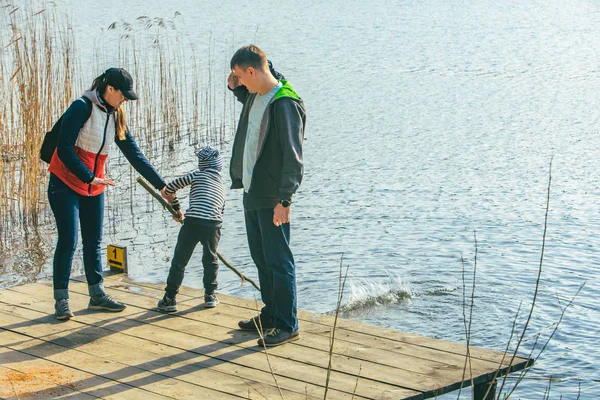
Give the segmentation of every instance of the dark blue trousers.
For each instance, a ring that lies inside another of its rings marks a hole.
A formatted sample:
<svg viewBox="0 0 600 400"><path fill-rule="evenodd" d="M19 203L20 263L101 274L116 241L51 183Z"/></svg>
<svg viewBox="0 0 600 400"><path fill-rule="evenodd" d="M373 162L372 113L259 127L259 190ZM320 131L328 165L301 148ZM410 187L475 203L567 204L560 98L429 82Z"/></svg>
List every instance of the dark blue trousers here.
<svg viewBox="0 0 600 400"><path fill-rule="evenodd" d="M217 250L221 235L221 230L217 227L213 227L203 226L193 222L194 218L189 217L184 220L184 224L180 230L169 273L167 280L166 293L169 298L175 298L183 281L185 269L192 255L197 244L201 243L203 250L202 260L203 266L203 282L205 290L205 294L212 294L218 287L217 277L218 273L218 261Z"/></svg>
<svg viewBox="0 0 600 400"><path fill-rule="evenodd" d="M89 294L93 296L104 293L101 257L101 248L104 207L104 193L97 196L83 196L75 192L53 174L51 174L48 186L48 196L50 205L56 221L58 240L54 254L53 267L53 275L54 297L57 300L68 298L68 287L73 257L77 244L79 227L81 228L84 268L87 281Z"/></svg>
<svg viewBox="0 0 600 400"><path fill-rule="evenodd" d="M247 236L251 255L258 270L262 301L265 305L261 311L262 319L271 319L275 327L290 332L298 331L295 267L294 259L289 245L290 237L290 223L277 226L273 225L273 208L256 210L245 210L245 220Z"/></svg>

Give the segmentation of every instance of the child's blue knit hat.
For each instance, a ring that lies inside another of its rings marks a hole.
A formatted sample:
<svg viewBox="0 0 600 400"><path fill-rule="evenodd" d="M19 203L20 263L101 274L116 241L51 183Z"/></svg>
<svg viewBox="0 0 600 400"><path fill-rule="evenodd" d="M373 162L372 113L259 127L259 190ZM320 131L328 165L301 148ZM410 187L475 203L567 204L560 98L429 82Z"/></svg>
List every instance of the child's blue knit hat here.
<svg viewBox="0 0 600 400"><path fill-rule="evenodd" d="M198 158L198 166L200 170L209 169L214 169L221 172L222 166L222 159L218 150L213 148L210 146L206 146L200 150L197 154Z"/></svg>

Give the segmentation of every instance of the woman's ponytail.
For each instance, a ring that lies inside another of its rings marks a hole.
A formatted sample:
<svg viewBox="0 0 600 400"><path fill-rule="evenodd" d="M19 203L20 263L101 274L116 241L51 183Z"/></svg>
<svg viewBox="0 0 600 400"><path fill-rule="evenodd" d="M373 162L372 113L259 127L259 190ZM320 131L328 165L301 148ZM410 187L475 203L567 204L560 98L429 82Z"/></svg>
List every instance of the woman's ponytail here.
<svg viewBox="0 0 600 400"><path fill-rule="evenodd" d="M97 90L101 93L103 93L106 87L106 72L95 78L90 89L88 90L93 91Z"/></svg>
<svg viewBox="0 0 600 400"><path fill-rule="evenodd" d="M119 141L120 140L125 140L126 136L126 115L122 105L117 108L116 129L116 135Z"/></svg>

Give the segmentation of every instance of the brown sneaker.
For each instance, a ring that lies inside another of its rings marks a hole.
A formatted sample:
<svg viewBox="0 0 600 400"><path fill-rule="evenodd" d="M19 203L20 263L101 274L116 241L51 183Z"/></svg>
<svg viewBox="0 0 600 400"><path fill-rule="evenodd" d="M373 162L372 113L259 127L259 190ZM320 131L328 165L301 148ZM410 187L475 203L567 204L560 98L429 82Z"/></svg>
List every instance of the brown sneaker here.
<svg viewBox="0 0 600 400"><path fill-rule="evenodd" d="M290 332L282 330L278 328L274 328L269 330L266 335L262 338L258 340L258 345L262 347L273 347L277 346L293 341L297 340L300 338L298 329L294 332Z"/></svg>
<svg viewBox="0 0 600 400"><path fill-rule="evenodd" d="M119 312L123 311L126 307L126 305L122 303L117 301L111 296L105 293L100 295L91 297L88 306L88 310L108 311L113 312Z"/></svg>
<svg viewBox="0 0 600 400"><path fill-rule="evenodd" d="M238 325L241 330L248 331L258 332L258 329L262 328L262 331L266 331L266 330L274 328L273 322L266 321L261 318L259 323L260 316L257 316L249 320L245 320L239 321Z"/></svg>

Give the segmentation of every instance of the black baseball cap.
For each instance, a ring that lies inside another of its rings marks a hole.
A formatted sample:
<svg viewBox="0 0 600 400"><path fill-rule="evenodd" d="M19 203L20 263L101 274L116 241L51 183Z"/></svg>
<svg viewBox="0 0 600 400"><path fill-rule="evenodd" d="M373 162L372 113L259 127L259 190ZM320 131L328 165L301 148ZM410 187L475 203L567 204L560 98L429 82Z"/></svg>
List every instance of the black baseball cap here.
<svg viewBox="0 0 600 400"><path fill-rule="evenodd" d="M121 68L110 68L105 71L105 79L107 84L113 87L118 90L121 90L123 94L127 99L132 100L137 100L138 98L137 94L133 89L133 78L125 69Z"/></svg>

